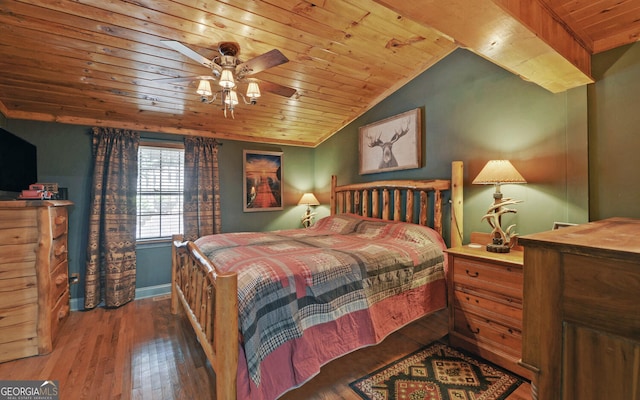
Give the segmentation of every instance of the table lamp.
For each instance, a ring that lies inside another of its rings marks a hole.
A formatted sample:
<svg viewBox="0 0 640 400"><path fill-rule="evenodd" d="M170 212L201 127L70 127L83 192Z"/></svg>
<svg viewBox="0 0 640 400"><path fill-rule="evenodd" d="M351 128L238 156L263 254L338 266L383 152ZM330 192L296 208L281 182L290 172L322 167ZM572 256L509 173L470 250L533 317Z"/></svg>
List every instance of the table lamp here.
<svg viewBox="0 0 640 400"><path fill-rule="evenodd" d="M299 199L298 205L307 205L306 211L301 218L302 225L306 228L311 226L316 213L312 213L310 207L311 205L316 206L320 204L316 197L315 197L313 193L304 193L300 200Z"/></svg>
<svg viewBox="0 0 640 400"><path fill-rule="evenodd" d="M526 183L526 181L522 176L508 160L490 160L479 173L472 183L475 184L492 184L496 187L493 195L494 201L482 219L487 221L492 228L491 237L493 241L486 246L487 251L499 253L509 253L511 245L511 239L517 235L514 231L515 224L510 226L504 231L501 226L501 218L504 213L515 213L518 211L505 206L516 204L523 201L509 198L504 198L500 189L501 184L516 183Z"/></svg>

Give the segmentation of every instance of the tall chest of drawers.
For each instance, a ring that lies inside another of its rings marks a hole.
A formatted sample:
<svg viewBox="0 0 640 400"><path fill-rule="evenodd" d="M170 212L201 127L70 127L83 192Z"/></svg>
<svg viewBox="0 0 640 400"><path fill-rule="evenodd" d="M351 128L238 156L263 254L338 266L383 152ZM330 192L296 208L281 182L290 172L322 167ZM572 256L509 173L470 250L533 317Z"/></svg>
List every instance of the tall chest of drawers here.
<svg viewBox="0 0 640 400"><path fill-rule="evenodd" d="M0 362L41 354L49 353L52 349L55 337L61 325L69 314L69 290L67 253L68 249L68 206L73 204L68 201L54 201L19 200L15 201L0 201Z"/></svg>
<svg viewBox="0 0 640 400"><path fill-rule="evenodd" d="M520 365L522 338L523 261L523 251L512 251L504 254L492 253L485 250L484 246L480 248L462 246L448 250L448 294L450 315L449 320L449 341L452 346L462 348L480 356L485 359L528 379L531 373Z"/></svg>
<svg viewBox="0 0 640 400"><path fill-rule="evenodd" d="M522 363L533 370L532 390L533 399L548 400L565 400L640 399L640 219L626 218L610 218L561 229L533 234L520 238L524 248L526 269L525 274L523 320L524 327Z"/></svg>

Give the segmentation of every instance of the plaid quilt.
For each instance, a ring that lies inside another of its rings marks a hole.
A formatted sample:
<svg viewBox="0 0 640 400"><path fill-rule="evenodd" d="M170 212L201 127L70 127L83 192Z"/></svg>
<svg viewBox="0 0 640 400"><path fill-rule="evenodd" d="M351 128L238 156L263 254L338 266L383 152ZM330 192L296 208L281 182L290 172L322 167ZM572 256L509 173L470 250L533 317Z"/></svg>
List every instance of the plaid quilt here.
<svg viewBox="0 0 640 400"><path fill-rule="evenodd" d="M316 325L332 321L355 311L363 310L384 299L444 277L443 240L431 229L413 224L375 220L348 214L342 214L320 219L313 228L262 232L227 233L202 237L195 242L217 268L223 271L236 271L238 275L239 326L250 379L259 387L261 378L260 362L280 345L303 335L305 330Z"/></svg>

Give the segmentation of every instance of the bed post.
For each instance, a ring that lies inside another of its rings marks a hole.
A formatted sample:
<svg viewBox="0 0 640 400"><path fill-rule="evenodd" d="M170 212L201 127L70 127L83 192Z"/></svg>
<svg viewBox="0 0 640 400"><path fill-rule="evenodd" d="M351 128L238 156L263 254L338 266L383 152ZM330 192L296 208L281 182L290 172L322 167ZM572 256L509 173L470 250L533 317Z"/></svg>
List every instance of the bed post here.
<svg viewBox="0 0 640 400"><path fill-rule="evenodd" d="M237 395L237 377L239 345L237 287L237 274L219 274L216 279L214 338L214 344L216 359L215 371L216 375L216 400L235 400Z"/></svg>
<svg viewBox="0 0 640 400"><path fill-rule="evenodd" d="M336 214L336 207L337 209L336 200L336 196L337 176L332 174L331 179L331 184L330 205L330 215L332 215Z"/></svg>
<svg viewBox="0 0 640 400"><path fill-rule="evenodd" d="M172 235L172 261L171 284L171 299L170 312L173 314L177 314L178 310L178 299L176 291L176 286L177 272L178 262L175 241L181 242L183 240L183 236L179 234L174 234L176 235Z"/></svg>
<svg viewBox="0 0 640 400"><path fill-rule="evenodd" d="M452 164L451 189L451 213L450 236L450 248L461 246L463 239L463 176L464 174L463 161L453 161Z"/></svg>

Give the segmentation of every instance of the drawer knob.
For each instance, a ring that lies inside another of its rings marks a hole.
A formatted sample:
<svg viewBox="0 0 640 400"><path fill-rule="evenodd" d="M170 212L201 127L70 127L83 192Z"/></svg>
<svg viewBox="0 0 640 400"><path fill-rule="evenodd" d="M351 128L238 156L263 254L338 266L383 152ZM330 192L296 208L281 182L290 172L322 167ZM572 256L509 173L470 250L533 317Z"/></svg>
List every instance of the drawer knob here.
<svg viewBox="0 0 640 400"><path fill-rule="evenodd" d="M479 276L479 272L476 271L472 273L467 269L466 272L467 275L474 278Z"/></svg>
<svg viewBox="0 0 640 400"><path fill-rule="evenodd" d="M65 306L61 308L58 313L58 319L59 321L65 318L68 314L70 309L68 306Z"/></svg>
<svg viewBox="0 0 640 400"><path fill-rule="evenodd" d="M480 328L473 329L470 324L467 324L467 327L470 332L474 334L479 334L480 330Z"/></svg>
<svg viewBox="0 0 640 400"><path fill-rule="evenodd" d="M59 286L64 283L67 282L68 279L67 274L60 274L55 278L55 282L56 286Z"/></svg>
<svg viewBox="0 0 640 400"><path fill-rule="evenodd" d="M60 245L62 246L57 247L54 252L55 256L58 257L64 253L66 252L66 246L64 245Z"/></svg>

